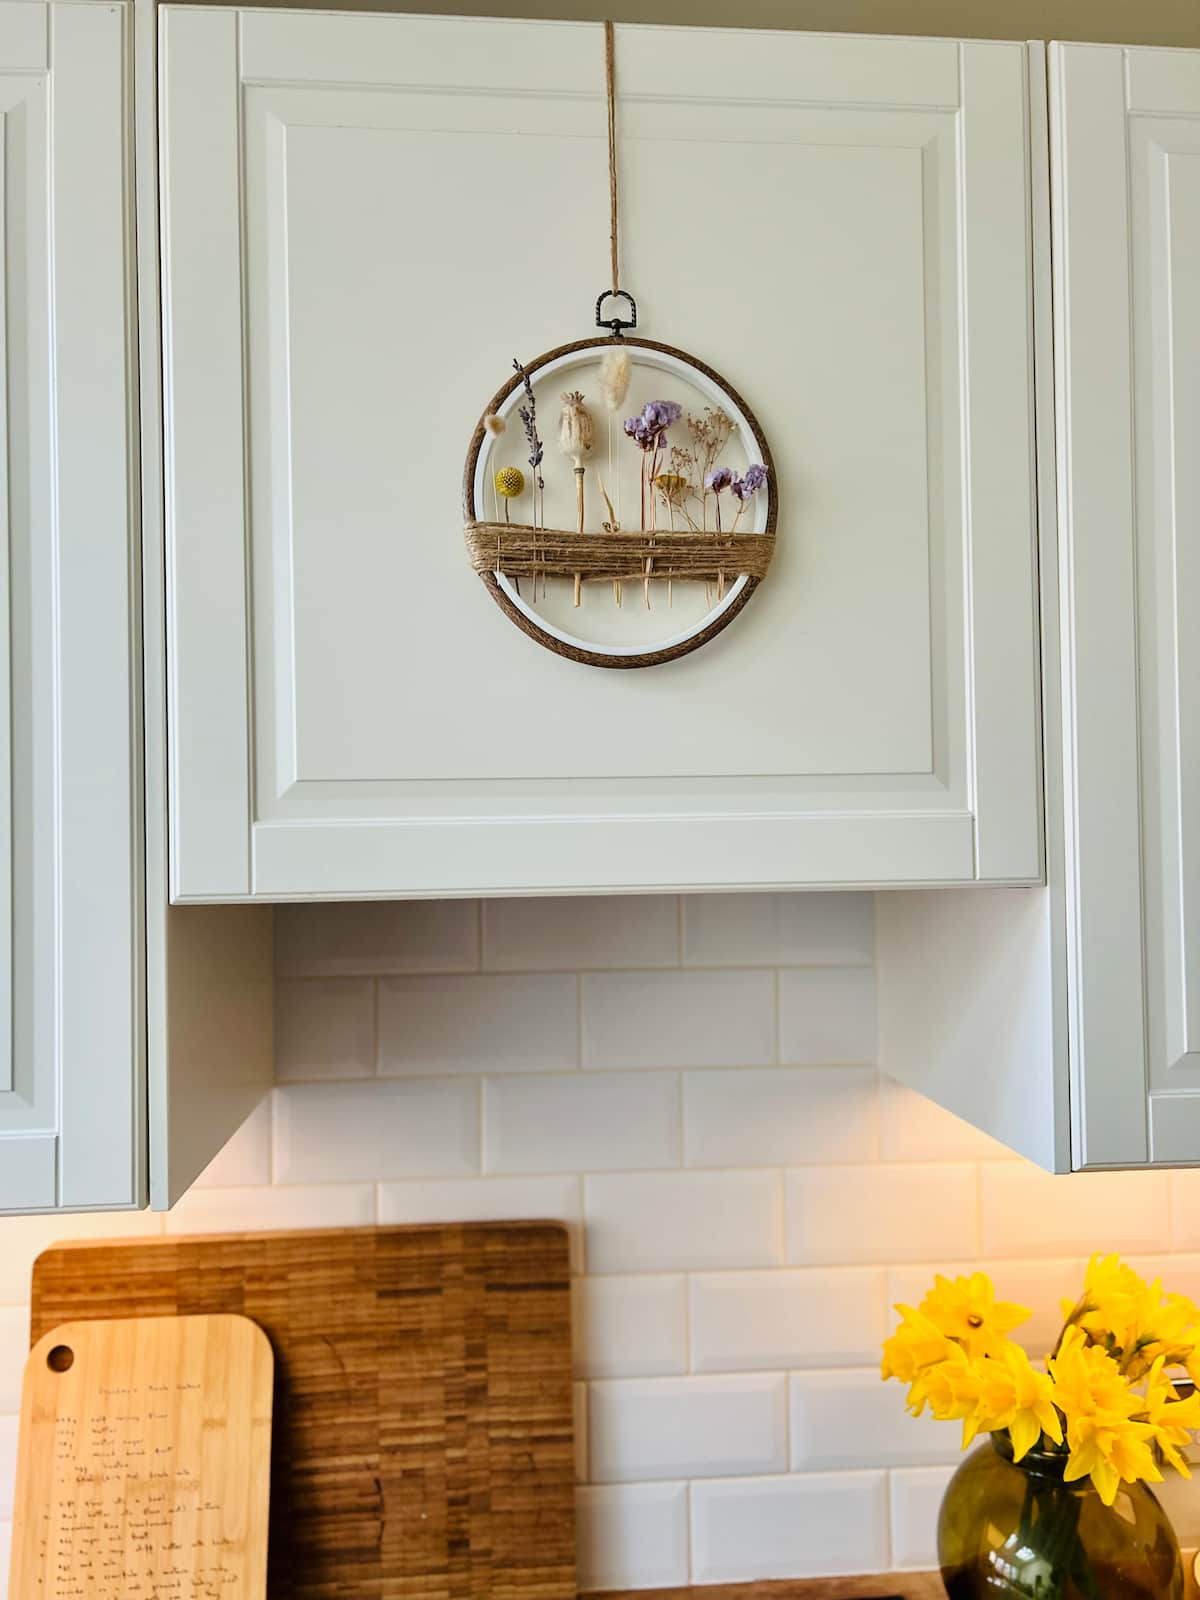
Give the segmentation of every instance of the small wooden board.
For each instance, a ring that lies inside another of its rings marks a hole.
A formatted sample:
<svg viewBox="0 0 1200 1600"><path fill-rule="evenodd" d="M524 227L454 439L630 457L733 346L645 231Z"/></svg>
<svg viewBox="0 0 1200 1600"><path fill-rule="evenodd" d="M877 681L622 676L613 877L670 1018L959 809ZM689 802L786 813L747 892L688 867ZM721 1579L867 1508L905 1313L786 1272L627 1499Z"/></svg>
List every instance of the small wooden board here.
<svg viewBox="0 0 1200 1600"><path fill-rule="evenodd" d="M261 1329L244 1317L224 1315L69 1322L38 1339L26 1363L22 1395L10 1600L128 1600L262 1600L266 1590L273 1367L271 1348Z"/></svg>
<svg viewBox="0 0 1200 1600"><path fill-rule="evenodd" d="M280 1600L575 1600L574 1470L568 1245L561 1223L464 1224L247 1234L54 1247L35 1263L32 1293L33 1336L77 1318L235 1312L254 1318L271 1340L277 1367L268 1594Z"/></svg>

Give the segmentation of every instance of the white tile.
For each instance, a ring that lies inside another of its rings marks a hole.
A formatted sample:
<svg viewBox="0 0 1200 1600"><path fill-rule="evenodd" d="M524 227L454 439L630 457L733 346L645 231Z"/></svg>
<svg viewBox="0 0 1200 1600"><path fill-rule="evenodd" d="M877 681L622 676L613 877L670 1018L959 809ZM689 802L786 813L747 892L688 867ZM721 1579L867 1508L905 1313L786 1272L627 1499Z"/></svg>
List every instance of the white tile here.
<svg viewBox="0 0 1200 1600"><path fill-rule="evenodd" d="M15 1413L20 1410L23 1369L30 1347L30 1320L28 1307L0 1307L0 1413Z"/></svg>
<svg viewBox="0 0 1200 1600"><path fill-rule="evenodd" d="M625 1177L586 1177L584 1195L588 1271L604 1273L771 1266L782 1261L781 1186L779 1175L766 1171L745 1172L659 1173Z"/></svg>
<svg viewBox="0 0 1200 1600"><path fill-rule="evenodd" d="M588 1465L588 1385L584 1382L576 1382L572 1385L573 1397L574 1468L576 1484L583 1484L587 1482Z"/></svg>
<svg viewBox="0 0 1200 1600"><path fill-rule="evenodd" d="M0 1218L0 1304L21 1305L29 1302L33 1264L38 1255L56 1243L153 1236L162 1233L162 1214L148 1211L138 1212L107 1212Z"/></svg>
<svg viewBox="0 0 1200 1600"><path fill-rule="evenodd" d="M935 1271L951 1278L982 1269L991 1278L997 1298L1024 1306L1034 1313L1029 1320L1012 1330L1012 1336L1036 1361L1044 1358L1056 1341L1062 1322L1061 1300L1068 1297L1074 1300L1082 1287L1084 1262L1078 1258L1054 1259L1046 1261L938 1262L934 1265L905 1265L888 1269L888 1304L918 1305L933 1285Z"/></svg>
<svg viewBox="0 0 1200 1600"><path fill-rule="evenodd" d="M791 1427L791 1468L797 1472L952 1463L961 1455L961 1424L914 1417L906 1410L906 1389L895 1381L883 1382L877 1365L870 1369L796 1373L790 1379Z"/></svg>
<svg viewBox="0 0 1200 1600"><path fill-rule="evenodd" d="M286 905L275 908L275 969L279 976L318 976L471 970L479 966L478 907L475 901L426 900L365 903Z"/></svg>
<svg viewBox="0 0 1200 1600"><path fill-rule="evenodd" d="M681 1145L678 1077L671 1073L585 1073L559 1077L499 1077L486 1079L484 1102L484 1168L489 1172L615 1171L678 1165Z"/></svg>
<svg viewBox="0 0 1200 1600"><path fill-rule="evenodd" d="M782 1374L752 1376L688 1377L597 1382L589 1386L589 1426L590 1480L596 1483L772 1473L786 1470L787 1448L786 1379Z"/></svg>
<svg viewBox="0 0 1200 1600"><path fill-rule="evenodd" d="M877 1057L877 1041L874 970L869 967L789 969L779 972L779 1059L785 1064L802 1066L841 1063L874 1063Z"/></svg>
<svg viewBox="0 0 1200 1600"><path fill-rule="evenodd" d="M984 1160L1020 1160L1014 1152L909 1087L884 1076L881 1080L882 1157L886 1161L921 1162Z"/></svg>
<svg viewBox="0 0 1200 1600"><path fill-rule="evenodd" d="M791 893L709 894L684 897L684 963L699 965L849 965L873 963L874 955L874 897L869 893Z"/></svg>
<svg viewBox="0 0 1200 1600"><path fill-rule="evenodd" d="M1165 1172L1143 1171L1051 1175L1025 1162L985 1163L981 1169L981 1215L983 1254L991 1256L1060 1255L1162 1250L1169 1236L1168 1178Z"/></svg>
<svg viewBox="0 0 1200 1600"><path fill-rule="evenodd" d="M593 1487L579 1490L576 1497L578 1561L578 1586L581 1593L614 1589L682 1586L688 1582L688 1533L687 1488L682 1482Z"/></svg>
<svg viewBox="0 0 1200 1600"><path fill-rule="evenodd" d="M1181 1169L1170 1173L1169 1178L1172 1221L1170 1244L1174 1250L1193 1251L1200 1250L1200 1169Z"/></svg>
<svg viewBox="0 0 1200 1600"><path fill-rule="evenodd" d="M566 1223L571 1243L572 1271L583 1270L581 1181L574 1175L507 1178L499 1177L412 1181L379 1185L379 1223L388 1224L516 1220L554 1220Z"/></svg>
<svg viewBox="0 0 1200 1600"><path fill-rule="evenodd" d="M376 1190L372 1183L316 1186L191 1190L165 1216L167 1234L362 1226L376 1222Z"/></svg>
<svg viewBox="0 0 1200 1600"><path fill-rule="evenodd" d="M684 1373L687 1369L687 1282L682 1275L638 1275L579 1279L573 1285L572 1316L576 1373L588 1379L659 1376Z"/></svg>
<svg viewBox="0 0 1200 1600"><path fill-rule="evenodd" d="M867 1573L885 1570L888 1560L888 1516L886 1475L881 1472L848 1472L836 1474L694 1483L691 1488L692 1582L700 1584Z"/></svg>
<svg viewBox="0 0 1200 1600"><path fill-rule="evenodd" d="M336 979L275 980L275 1077L278 1082L369 1077L375 1073L375 988L373 979Z"/></svg>
<svg viewBox="0 0 1200 1600"><path fill-rule="evenodd" d="M277 1089L274 1116L276 1182L288 1184L340 1183L358 1180L465 1175L479 1170L479 1085L467 1077L402 1081L296 1085Z"/></svg>
<svg viewBox="0 0 1200 1600"><path fill-rule="evenodd" d="M379 982L379 1066L382 1075L574 1070L579 1058L578 980L574 975L472 976L419 976Z"/></svg>
<svg viewBox="0 0 1200 1600"><path fill-rule="evenodd" d="M774 974L755 971L664 972L588 974L582 979L582 1033L584 1066L607 1068L742 1066L773 1064L776 1059Z"/></svg>
<svg viewBox="0 0 1200 1600"><path fill-rule="evenodd" d="M789 1173L786 1180L787 1260L803 1264L955 1259L975 1257L978 1247L976 1166L932 1166L813 1168Z"/></svg>
<svg viewBox="0 0 1200 1600"><path fill-rule="evenodd" d="M483 904L483 966L493 971L572 971L600 968L645 968L677 965L679 957L678 902L674 896L595 896L489 900Z"/></svg>
<svg viewBox="0 0 1200 1600"><path fill-rule="evenodd" d="M1182 1546L1194 1550L1200 1542L1200 1478L1193 1467L1193 1476L1190 1481L1173 1471L1167 1471L1162 1482L1152 1486L1156 1498L1160 1501ZM1191 1563L1187 1562L1186 1567L1190 1570Z"/></svg>
<svg viewBox="0 0 1200 1600"><path fill-rule="evenodd" d="M759 1069L739 1068L685 1073L684 1078L684 1164L699 1167L790 1165L874 1161L879 1155L878 1077L873 1068L832 1068Z"/></svg>
<svg viewBox="0 0 1200 1600"><path fill-rule="evenodd" d="M942 1497L956 1468L947 1465L896 1470L890 1474L892 1568L899 1570L921 1570L938 1566L937 1543L937 1523Z"/></svg>
<svg viewBox="0 0 1200 1600"><path fill-rule="evenodd" d="M740 1371L807 1366L859 1365L878 1360L881 1343L888 1331L885 1295L885 1274L880 1268L842 1268L731 1272L694 1275L690 1281L690 1327L693 1370L701 1372Z"/></svg>
<svg viewBox="0 0 1200 1600"><path fill-rule="evenodd" d="M1150 1282L1161 1279L1164 1292L1185 1294L1200 1306L1200 1256L1182 1253L1162 1254L1144 1254L1133 1251L1123 1258L1140 1274ZM1082 1260L1078 1264L1075 1286L1076 1294L1081 1284L1086 1263Z"/></svg>
<svg viewBox="0 0 1200 1600"><path fill-rule="evenodd" d="M14 1507L18 1434L18 1416L0 1416L0 1522L11 1521Z"/></svg>
<svg viewBox="0 0 1200 1600"><path fill-rule="evenodd" d="M193 1183L195 1187L238 1187L270 1184L271 1179L271 1147L272 1103L267 1095Z"/></svg>

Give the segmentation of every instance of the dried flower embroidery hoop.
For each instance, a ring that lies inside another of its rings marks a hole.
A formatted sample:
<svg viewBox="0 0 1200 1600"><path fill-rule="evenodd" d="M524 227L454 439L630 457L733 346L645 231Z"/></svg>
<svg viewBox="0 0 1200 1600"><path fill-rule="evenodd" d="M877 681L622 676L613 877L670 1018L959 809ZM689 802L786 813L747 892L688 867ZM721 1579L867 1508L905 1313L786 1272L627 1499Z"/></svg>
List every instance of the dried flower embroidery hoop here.
<svg viewBox="0 0 1200 1600"><path fill-rule="evenodd" d="M693 537L666 531L574 534L561 529L503 528L486 518L487 492L492 461L487 430L482 416L469 445L463 482L465 531L473 564L499 607L527 636L558 655L591 666L626 669L663 664L687 655L718 635L742 611L761 582L773 552L778 509L776 480L770 449L760 424L745 401L714 369L679 348L624 334L630 323L600 321L602 298L597 307L597 326L612 328L612 337L597 335L552 349L522 368L531 380L545 381L576 366L590 351L598 357L619 342L638 364L684 380L709 404L726 412L746 460L762 462L768 477L746 529L719 540L713 533ZM543 536L537 570L551 578L567 578L582 568L588 582L611 581L616 562L626 583L639 583L644 559L651 559L655 580L696 581L723 571L734 580L703 617L653 643L619 644L583 639L540 614L521 593L513 572L528 571L528 540ZM497 417L511 426L523 396L523 377L517 372L492 398L483 415Z"/></svg>

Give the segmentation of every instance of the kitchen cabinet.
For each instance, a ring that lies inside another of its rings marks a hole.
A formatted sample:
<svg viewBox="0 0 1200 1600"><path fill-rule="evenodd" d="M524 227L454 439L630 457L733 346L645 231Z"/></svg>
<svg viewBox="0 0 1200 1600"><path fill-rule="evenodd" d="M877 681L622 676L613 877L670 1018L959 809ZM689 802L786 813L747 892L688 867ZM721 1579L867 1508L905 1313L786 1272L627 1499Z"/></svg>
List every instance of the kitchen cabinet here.
<svg viewBox="0 0 1200 1600"><path fill-rule="evenodd" d="M137 550L134 519L133 306L129 268L132 218L126 163L126 7L109 5L13 3L0 7L0 112L3 118L3 458L5 475L0 572L0 799L4 808L0 881L0 1209L133 1205L144 1182L145 1054L141 930L142 902Z"/></svg>
<svg viewBox="0 0 1200 1600"><path fill-rule="evenodd" d="M14 2L0 5L0 221L3 265L0 542L0 787L4 843L0 863L0 1213L131 1208L173 1200L226 1140L270 1082L270 927L258 908L200 908L167 914L161 745L161 585L152 469L141 507L138 466L154 466L157 350L152 272L147 275L149 319L137 329L131 100L132 18L127 4ZM139 531L144 516L149 541L143 593ZM143 265L155 259L153 232L141 238ZM147 376L139 392L138 355Z"/></svg>
<svg viewBox="0 0 1200 1600"><path fill-rule="evenodd" d="M974 894L881 896L881 1047L883 1066L1050 1167L1200 1163L1200 649L1196 619L1200 599L1200 52L1071 44L1051 48L1050 73L1057 475L1046 423L1043 525L1049 888L984 899Z"/></svg>
<svg viewBox="0 0 1200 1600"><path fill-rule="evenodd" d="M745 393L773 444L781 512L776 562L752 605L716 641L684 659L636 672L597 671L538 650L492 604L463 551L458 493L470 432L511 363L588 333L608 265L603 33L599 25L163 6L159 15L172 897L179 902L804 886L1036 882L1041 876L1028 118L1042 66L1018 44L633 27L617 28L623 262L647 335L695 352Z"/></svg>

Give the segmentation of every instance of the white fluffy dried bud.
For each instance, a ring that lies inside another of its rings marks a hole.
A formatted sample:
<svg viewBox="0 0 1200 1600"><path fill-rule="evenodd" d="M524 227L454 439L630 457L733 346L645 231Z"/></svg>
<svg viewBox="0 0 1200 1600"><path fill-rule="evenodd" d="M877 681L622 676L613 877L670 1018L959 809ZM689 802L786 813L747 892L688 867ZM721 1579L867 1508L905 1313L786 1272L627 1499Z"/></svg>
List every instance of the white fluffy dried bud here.
<svg viewBox="0 0 1200 1600"><path fill-rule="evenodd" d="M616 413L624 403L630 384L632 368L632 361L629 350L616 346L606 351L600 362L599 380L602 399L606 409L611 413Z"/></svg>

